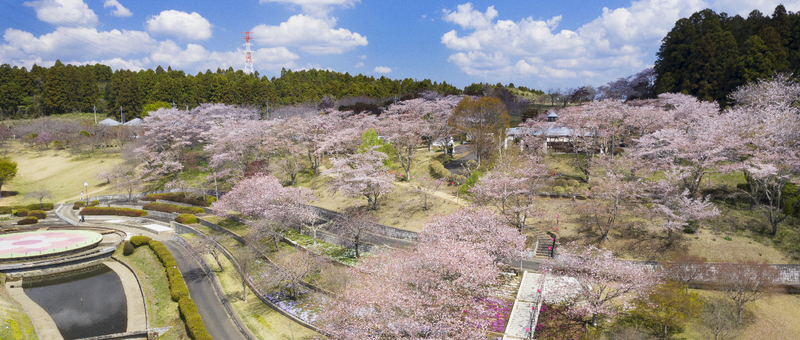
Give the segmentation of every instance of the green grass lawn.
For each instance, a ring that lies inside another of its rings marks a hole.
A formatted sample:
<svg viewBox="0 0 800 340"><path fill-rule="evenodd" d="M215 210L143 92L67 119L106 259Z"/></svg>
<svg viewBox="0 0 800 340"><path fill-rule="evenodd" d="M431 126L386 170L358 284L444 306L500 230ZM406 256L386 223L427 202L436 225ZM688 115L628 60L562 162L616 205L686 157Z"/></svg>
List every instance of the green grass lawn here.
<svg viewBox="0 0 800 340"><path fill-rule="evenodd" d="M116 153L107 154L96 152L90 157L77 158L63 150L57 151L52 149L46 150L40 153L34 150L22 147L17 144L17 150L8 153L7 157L18 164L16 177L2 186L2 198L0 198L0 205L28 204L38 202L34 199L25 199L23 196L26 192L44 187L53 194L54 199L44 199L48 202L61 202L74 201L80 199L80 193L85 190L84 181L89 183L88 190L91 196L116 194L113 188L105 182L95 178L102 168L110 169L123 160Z"/></svg>
<svg viewBox="0 0 800 340"><path fill-rule="evenodd" d="M25 310L10 297L4 288L0 288L0 339L10 339L31 340L38 339L35 328L32 321ZM4 283L5 277L0 273L0 283Z"/></svg>
<svg viewBox="0 0 800 340"><path fill-rule="evenodd" d="M151 328L172 327L169 331L160 336L159 339L171 340L176 339L188 339L184 324L180 317L177 302L172 301L169 289L169 284L163 267L157 257L146 245L145 245L137 248L133 255L127 256L122 255L122 245L117 250L114 256L130 265L134 270L143 287L148 308L148 320Z"/></svg>

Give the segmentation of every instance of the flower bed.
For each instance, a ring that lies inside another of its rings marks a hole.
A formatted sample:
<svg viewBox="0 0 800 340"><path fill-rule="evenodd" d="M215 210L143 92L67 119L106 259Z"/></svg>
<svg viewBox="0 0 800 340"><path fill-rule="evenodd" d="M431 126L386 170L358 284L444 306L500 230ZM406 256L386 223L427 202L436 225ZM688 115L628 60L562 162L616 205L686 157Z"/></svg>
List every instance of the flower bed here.
<svg viewBox="0 0 800 340"><path fill-rule="evenodd" d="M542 304L534 334L536 339L582 339L584 335L585 331L583 322L574 320L566 314L566 307L557 305L552 305Z"/></svg>
<svg viewBox="0 0 800 340"><path fill-rule="evenodd" d="M151 210L169 213L173 213L175 212L179 213L196 214L200 213L201 214L205 212L203 208L197 207L186 207L177 205L161 203L149 203L144 205L142 209L147 210Z"/></svg>
<svg viewBox="0 0 800 340"><path fill-rule="evenodd" d="M487 304L488 310L490 313L490 321L489 330L495 332L500 333L504 332L509 319L513 303L503 299L490 299Z"/></svg>
<svg viewBox="0 0 800 340"><path fill-rule="evenodd" d="M142 217L147 215L145 211L143 210L127 208L107 207L87 207L80 211L80 215L112 215L119 216L138 217Z"/></svg>

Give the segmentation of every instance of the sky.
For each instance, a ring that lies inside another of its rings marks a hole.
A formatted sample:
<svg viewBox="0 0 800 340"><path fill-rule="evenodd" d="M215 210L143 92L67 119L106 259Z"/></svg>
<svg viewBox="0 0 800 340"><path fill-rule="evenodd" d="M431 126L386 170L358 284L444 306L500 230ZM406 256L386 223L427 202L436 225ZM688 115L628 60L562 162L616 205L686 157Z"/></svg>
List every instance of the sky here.
<svg viewBox="0 0 800 340"><path fill-rule="evenodd" d="M566 88L587 85L599 86L620 77L632 75L654 64L661 41L678 20L704 8L746 17L754 8L769 16L781 1L765 0L650 0L628 1L609 0L513 1L336 0L230 0L226 1L74 0L50 0L18 1L0 0L0 64L30 67L34 64L51 67L57 60L73 64L102 63L116 69L136 70L168 66L193 74L210 70L245 67L244 31L251 31L253 68L262 75L279 77L281 69L322 69L396 79L412 78L447 82L461 88L473 83L510 83L535 89ZM800 12L800 0L782 1L789 12Z"/></svg>

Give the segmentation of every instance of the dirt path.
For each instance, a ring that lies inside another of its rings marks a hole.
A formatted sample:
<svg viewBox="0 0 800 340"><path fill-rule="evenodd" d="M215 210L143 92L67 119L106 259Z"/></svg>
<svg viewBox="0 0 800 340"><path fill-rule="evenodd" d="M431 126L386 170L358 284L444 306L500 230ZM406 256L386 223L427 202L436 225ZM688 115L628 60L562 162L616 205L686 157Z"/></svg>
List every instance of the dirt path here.
<svg viewBox="0 0 800 340"><path fill-rule="evenodd" d="M432 194L439 198L447 200L463 206L469 206L469 203L464 200L450 194L440 191L436 191ZM410 183L406 182L394 182L394 184L402 186L413 189L414 188Z"/></svg>

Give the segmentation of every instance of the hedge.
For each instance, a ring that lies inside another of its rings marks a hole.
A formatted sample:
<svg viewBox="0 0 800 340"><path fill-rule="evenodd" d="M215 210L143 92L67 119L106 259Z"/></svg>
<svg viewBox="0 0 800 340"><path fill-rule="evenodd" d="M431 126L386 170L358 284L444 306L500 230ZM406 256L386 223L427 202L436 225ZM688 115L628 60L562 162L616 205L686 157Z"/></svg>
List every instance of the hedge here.
<svg viewBox="0 0 800 340"><path fill-rule="evenodd" d="M203 207L207 207L216 200L216 197L209 195L205 195L205 200L201 198L197 198L196 194L186 193L165 193L161 194L149 194L145 196L142 200L146 201L150 201L163 200L182 203L194 205Z"/></svg>
<svg viewBox="0 0 800 340"><path fill-rule="evenodd" d="M147 236L139 235L137 236L133 236L130 238L130 242L134 247L138 247L147 244L151 241L151 238Z"/></svg>
<svg viewBox="0 0 800 340"><path fill-rule="evenodd" d="M198 207L186 207L177 205L161 203L149 203L142 207L145 210L151 210L169 213L185 213L192 214L203 213L206 211L202 208Z"/></svg>
<svg viewBox="0 0 800 340"><path fill-rule="evenodd" d="M23 207L29 210L41 210L46 211L53 210L54 208L54 204L52 203L42 203L41 205L38 203L34 203Z"/></svg>
<svg viewBox="0 0 800 340"><path fill-rule="evenodd" d="M197 217L195 215L189 214L179 214L175 219L176 222L184 224L191 224L198 223Z"/></svg>
<svg viewBox="0 0 800 340"><path fill-rule="evenodd" d="M94 200L90 201L89 207L90 206L98 206L100 204L99 200Z"/></svg>
<svg viewBox="0 0 800 340"><path fill-rule="evenodd" d="M139 217L146 216L146 212L143 210L127 208L107 207L87 207L80 211L80 215L114 215L118 216Z"/></svg>
<svg viewBox="0 0 800 340"><path fill-rule="evenodd" d="M17 225L27 225L34 224L38 223L38 218L37 218L33 216L29 216L19 221L18 220Z"/></svg>
<svg viewBox="0 0 800 340"><path fill-rule="evenodd" d="M433 177L438 178L450 178L452 174L449 170L445 169L443 165L438 161L432 161L430 165L430 170Z"/></svg>
<svg viewBox="0 0 800 340"><path fill-rule="evenodd" d="M0 214L11 214L13 210L14 209L10 206L0 206Z"/></svg>
<svg viewBox="0 0 800 340"><path fill-rule="evenodd" d="M73 203L73 210L77 210L85 206L85 202L83 201L77 201Z"/></svg>
<svg viewBox="0 0 800 340"><path fill-rule="evenodd" d="M192 299L185 297L180 299L179 304L179 311L186 324L189 336L196 340L213 340L204 325L201 317L198 312L195 304Z"/></svg>
<svg viewBox="0 0 800 340"><path fill-rule="evenodd" d="M39 219L45 219L47 216L45 212L41 210L32 210L28 212L28 216L33 216Z"/></svg>
<svg viewBox="0 0 800 340"><path fill-rule="evenodd" d="M28 215L28 209L21 208L16 211L15 216L20 217L24 217Z"/></svg>

